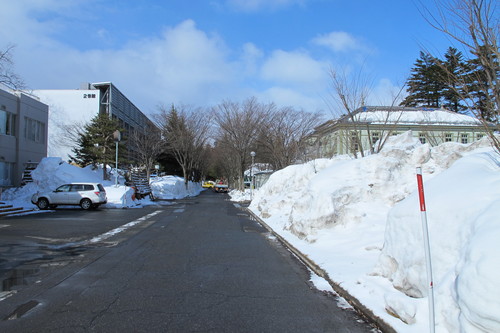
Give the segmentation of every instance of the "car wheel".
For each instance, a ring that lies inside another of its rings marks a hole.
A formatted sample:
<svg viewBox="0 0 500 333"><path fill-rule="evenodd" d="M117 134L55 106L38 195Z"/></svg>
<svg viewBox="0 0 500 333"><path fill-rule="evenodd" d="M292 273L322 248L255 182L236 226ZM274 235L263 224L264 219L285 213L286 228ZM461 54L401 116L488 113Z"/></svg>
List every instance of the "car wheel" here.
<svg viewBox="0 0 500 333"><path fill-rule="evenodd" d="M37 202L37 205L39 209L44 210L48 209L49 205L49 204L48 200L44 198L40 198Z"/></svg>
<svg viewBox="0 0 500 333"><path fill-rule="evenodd" d="M89 210L93 205L91 200L87 198L83 199L82 199L80 203L81 208L85 210Z"/></svg>

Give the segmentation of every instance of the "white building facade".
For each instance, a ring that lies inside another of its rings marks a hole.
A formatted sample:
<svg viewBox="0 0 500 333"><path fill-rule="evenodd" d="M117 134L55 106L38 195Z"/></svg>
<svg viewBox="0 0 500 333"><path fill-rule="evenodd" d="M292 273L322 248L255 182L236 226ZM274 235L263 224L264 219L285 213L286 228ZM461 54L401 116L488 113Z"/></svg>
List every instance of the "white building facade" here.
<svg viewBox="0 0 500 333"><path fill-rule="evenodd" d="M486 129L480 121L473 117L442 109L418 107L390 107L379 106L375 107L361 107L349 115L345 115L337 119L328 121L316 128L309 141L310 145L309 154L318 157L329 157L342 154L355 154L361 151L378 151L387 136L397 135L409 131L422 142L435 146L445 142L455 142L466 144L482 139L486 134Z"/></svg>
<svg viewBox="0 0 500 333"><path fill-rule="evenodd" d="M37 96L45 103L49 105L48 155L52 157L61 157L64 161L68 161L74 147L74 140L68 137L68 133L72 133L75 126L81 128L93 118L100 113L108 114L112 119L116 119L127 134L134 130L143 131L145 132L149 126L154 126L150 119L144 114L119 90L110 82L103 82L101 83L83 83L79 89L65 90L33 90L33 94Z"/></svg>

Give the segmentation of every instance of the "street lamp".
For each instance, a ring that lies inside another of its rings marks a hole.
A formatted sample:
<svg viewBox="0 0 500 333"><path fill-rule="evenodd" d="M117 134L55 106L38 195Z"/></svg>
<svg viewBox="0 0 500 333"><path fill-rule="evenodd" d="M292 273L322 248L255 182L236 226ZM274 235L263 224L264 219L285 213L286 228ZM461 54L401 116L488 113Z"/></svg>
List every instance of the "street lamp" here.
<svg viewBox="0 0 500 333"><path fill-rule="evenodd" d="M250 172L251 180L251 199L253 199L253 192L254 186L253 171L254 159L256 154L253 150L250 154L252 158L251 168Z"/></svg>
<svg viewBox="0 0 500 333"><path fill-rule="evenodd" d="M115 165L115 187L118 187L118 143L120 142L121 138L121 134L119 130L115 130L117 131L114 131L113 136L115 143L116 156Z"/></svg>

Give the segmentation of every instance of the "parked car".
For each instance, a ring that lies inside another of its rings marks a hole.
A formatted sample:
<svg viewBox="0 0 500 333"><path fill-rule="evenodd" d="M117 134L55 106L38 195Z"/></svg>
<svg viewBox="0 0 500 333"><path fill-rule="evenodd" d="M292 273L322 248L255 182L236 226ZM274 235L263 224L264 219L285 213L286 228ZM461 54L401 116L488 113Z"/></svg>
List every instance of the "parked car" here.
<svg viewBox="0 0 500 333"><path fill-rule="evenodd" d="M215 182L211 181L205 181L202 185L203 188L213 188L215 184Z"/></svg>
<svg viewBox="0 0 500 333"><path fill-rule="evenodd" d="M222 180L218 180L215 184L213 188L214 191L220 193L225 193L229 192L229 188L227 184Z"/></svg>
<svg viewBox="0 0 500 333"><path fill-rule="evenodd" d="M36 205L42 210L55 208L59 205L79 205L82 209L86 210L99 207L99 205L107 203L106 191L100 183L73 183L69 184L65 184L60 186L55 190L51 192L37 193L32 196L31 202Z"/></svg>

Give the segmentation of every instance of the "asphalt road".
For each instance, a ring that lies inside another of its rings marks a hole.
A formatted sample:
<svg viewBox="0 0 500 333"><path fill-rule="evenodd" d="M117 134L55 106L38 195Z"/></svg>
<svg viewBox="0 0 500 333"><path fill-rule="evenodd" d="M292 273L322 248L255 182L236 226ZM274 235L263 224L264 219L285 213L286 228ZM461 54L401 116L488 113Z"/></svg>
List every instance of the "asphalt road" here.
<svg viewBox="0 0 500 333"><path fill-rule="evenodd" d="M142 209L83 211L78 209L60 210L35 216L0 219L0 277L3 283L4 298L0 303L0 332L267 332L369 332L373 329L353 311L338 307L336 297L316 290L310 283L308 270L247 214L227 200L227 195L205 192L198 197L179 201L171 205L152 207ZM125 230L117 229L125 224Z"/></svg>

